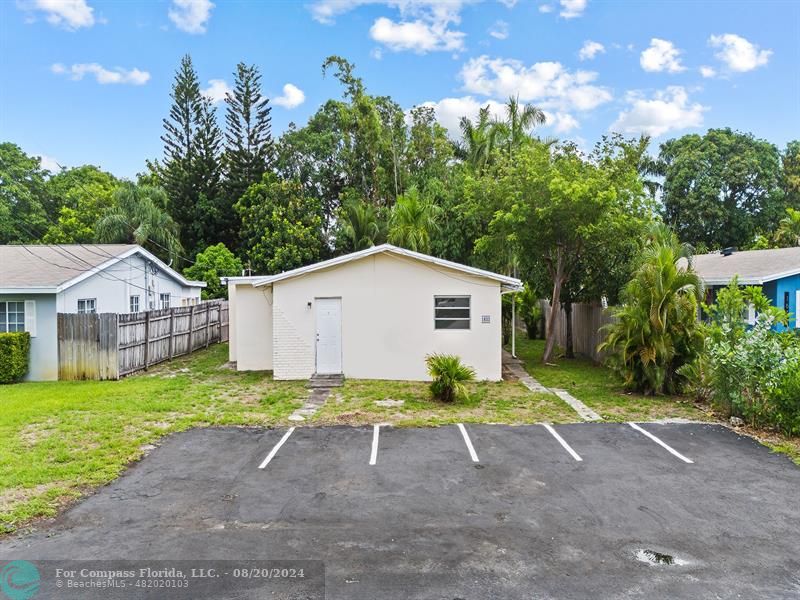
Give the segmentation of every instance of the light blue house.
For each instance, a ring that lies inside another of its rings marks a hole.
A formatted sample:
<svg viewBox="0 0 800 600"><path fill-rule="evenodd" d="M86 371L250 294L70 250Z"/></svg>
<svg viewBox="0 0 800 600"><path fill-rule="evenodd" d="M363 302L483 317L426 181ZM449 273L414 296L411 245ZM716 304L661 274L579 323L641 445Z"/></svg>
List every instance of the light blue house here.
<svg viewBox="0 0 800 600"><path fill-rule="evenodd" d="M800 247L778 249L739 251L728 250L716 253L693 256L693 266L703 280L707 288L707 302L713 302L719 289L727 286L734 277L738 275L738 282L742 285L760 286L773 305L783 309L790 315L789 328L800 329L800 319L796 318L800 302ZM751 312L750 319L756 317ZM782 330L784 326L777 326Z"/></svg>
<svg viewBox="0 0 800 600"><path fill-rule="evenodd" d="M58 313L134 313L199 303L205 282L190 281L139 245L117 244L85 245L0 245L0 332L28 331L32 337L27 380L53 380L58 378Z"/></svg>

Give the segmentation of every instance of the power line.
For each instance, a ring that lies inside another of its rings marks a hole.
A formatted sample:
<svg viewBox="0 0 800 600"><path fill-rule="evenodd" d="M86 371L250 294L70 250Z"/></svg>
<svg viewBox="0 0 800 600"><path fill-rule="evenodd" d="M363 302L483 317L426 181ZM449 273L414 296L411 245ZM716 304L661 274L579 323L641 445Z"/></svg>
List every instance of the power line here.
<svg viewBox="0 0 800 600"><path fill-rule="evenodd" d="M149 237L145 237L146 240L172 255L172 251ZM195 264L196 262L176 252L174 254L179 258L186 261L191 264ZM96 200L88 190L83 185L78 179L76 182L92 199ZM121 221L131 230L131 233L135 233L135 228L123 218L120 217ZM58 167L63 170L66 168L56 162Z"/></svg>

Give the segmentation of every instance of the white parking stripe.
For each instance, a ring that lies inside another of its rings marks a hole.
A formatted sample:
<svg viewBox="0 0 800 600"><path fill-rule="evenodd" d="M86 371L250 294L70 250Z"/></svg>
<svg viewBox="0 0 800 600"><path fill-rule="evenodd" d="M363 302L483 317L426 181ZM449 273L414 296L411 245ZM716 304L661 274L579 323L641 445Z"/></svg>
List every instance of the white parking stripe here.
<svg viewBox="0 0 800 600"><path fill-rule="evenodd" d="M380 425L376 424L374 426L371 452L369 464L372 465L376 465L377 459L378 446Z"/></svg>
<svg viewBox="0 0 800 600"><path fill-rule="evenodd" d="M264 469L274 457L277 453L280 448L291 435L295 429L295 427L290 427L283 436L280 440L270 452L258 468L260 469Z"/></svg>
<svg viewBox="0 0 800 600"><path fill-rule="evenodd" d="M629 425L636 430L642 433L649 438L664 448L672 454L681 460L689 464L693 464L692 460L684 456L675 450L658 438L638 425L632 422L629 422Z"/></svg>
<svg viewBox="0 0 800 600"><path fill-rule="evenodd" d="M459 422L457 425L461 432L473 462L479 462L479 459L472 444L467 432L463 424Z"/></svg>
<svg viewBox="0 0 800 600"><path fill-rule="evenodd" d="M555 430L550 424L546 423L541 423L555 438L567 451L576 461L582 461L582 459L569 445Z"/></svg>

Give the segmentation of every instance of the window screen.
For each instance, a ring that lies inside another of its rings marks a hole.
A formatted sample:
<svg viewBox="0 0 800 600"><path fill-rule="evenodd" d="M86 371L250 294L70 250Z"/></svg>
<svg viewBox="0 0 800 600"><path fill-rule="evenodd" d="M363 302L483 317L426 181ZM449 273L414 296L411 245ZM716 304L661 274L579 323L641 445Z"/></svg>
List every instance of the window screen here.
<svg viewBox="0 0 800 600"><path fill-rule="evenodd" d="M89 299L79 299L77 302L77 311L79 314L94 313L96 312L96 299L93 298Z"/></svg>
<svg viewBox="0 0 800 600"><path fill-rule="evenodd" d="M130 313L138 313L140 304L140 295L130 295Z"/></svg>
<svg viewBox="0 0 800 600"><path fill-rule="evenodd" d="M24 331L25 320L24 307L24 301L13 301L11 302L0 302L0 333L16 332L20 332Z"/></svg>
<svg viewBox="0 0 800 600"><path fill-rule="evenodd" d="M434 313L435 329L470 329L470 296L434 296Z"/></svg>

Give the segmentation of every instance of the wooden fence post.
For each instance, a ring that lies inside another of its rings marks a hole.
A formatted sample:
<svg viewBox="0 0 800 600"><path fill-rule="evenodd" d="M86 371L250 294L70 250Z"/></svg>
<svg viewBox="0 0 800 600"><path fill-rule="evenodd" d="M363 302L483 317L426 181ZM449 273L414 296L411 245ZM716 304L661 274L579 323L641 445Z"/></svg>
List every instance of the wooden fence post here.
<svg viewBox="0 0 800 600"><path fill-rule="evenodd" d="M206 306L206 320L205 343L205 347L208 348L210 339L210 334L211 312L211 305L207 303Z"/></svg>
<svg viewBox="0 0 800 600"><path fill-rule="evenodd" d="M150 311L145 311L145 329L144 352L144 369L147 370L149 366L149 339Z"/></svg>
<svg viewBox="0 0 800 600"><path fill-rule="evenodd" d="M170 309L169 327L168 350L169 360L173 360L174 344L174 309Z"/></svg>
<svg viewBox="0 0 800 600"><path fill-rule="evenodd" d="M189 328L188 349L187 354L191 354L193 351L193 330L194 332L193 321L194 311L195 305L191 305L190 309L189 318Z"/></svg>

